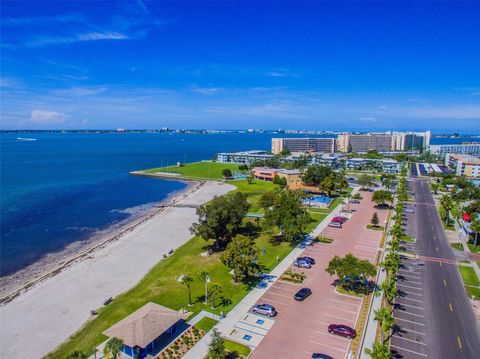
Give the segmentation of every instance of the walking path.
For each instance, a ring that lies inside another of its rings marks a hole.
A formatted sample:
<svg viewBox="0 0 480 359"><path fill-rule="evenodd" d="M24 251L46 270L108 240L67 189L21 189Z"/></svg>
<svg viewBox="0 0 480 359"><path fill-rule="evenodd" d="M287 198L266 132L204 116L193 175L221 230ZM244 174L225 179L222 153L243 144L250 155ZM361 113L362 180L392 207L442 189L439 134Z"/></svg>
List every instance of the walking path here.
<svg viewBox="0 0 480 359"><path fill-rule="evenodd" d="M222 319L215 327L219 331L224 335L228 335L237 322L241 321L244 316L251 308L267 291L281 275L284 271L288 269L293 261L302 253L309 244L311 240L307 239L302 242L272 270L261 284L255 288ZM191 350L184 355L183 359L200 359L205 357L208 353L208 346L211 340L211 331L200 340ZM312 232L310 237L315 237L325 229L332 218L336 216L341 210L342 205L338 205Z"/></svg>

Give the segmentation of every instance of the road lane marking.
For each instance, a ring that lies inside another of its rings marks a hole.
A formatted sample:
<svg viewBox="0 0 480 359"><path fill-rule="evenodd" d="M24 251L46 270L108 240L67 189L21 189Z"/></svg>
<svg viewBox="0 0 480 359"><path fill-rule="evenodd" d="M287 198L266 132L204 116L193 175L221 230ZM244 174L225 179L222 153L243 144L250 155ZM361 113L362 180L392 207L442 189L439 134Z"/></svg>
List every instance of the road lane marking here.
<svg viewBox="0 0 480 359"><path fill-rule="evenodd" d="M420 342L410 339L399 336L396 334L394 334L393 337L398 338L412 342L418 344L425 346L426 346L426 344L422 342Z"/></svg>
<svg viewBox="0 0 480 359"><path fill-rule="evenodd" d="M444 283L445 288L447 285L446 279L444 279L443 281Z"/></svg>
<svg viewBox="0 0 480 359"><path fill-rule="evenodd" d="M440 251L439 250L437 246L436 248L436 252Z"/></svg>
<svg viewBox="0 0 480 359"><path fill-rule="evenodd" d="M462 344L461 340L459 336L457 336L457 342L460 349L461 351L462 349Z"/></svg>
<svg viewBox="0 0 480 359"><path fill-rule="evenodd" d="M390 345L391 347L402 350L415 354L426 357L429 357L425 354L421 353L411 350L401 347L394 345Z"/></svg>
<svg viewBox="0 0 480 359"><path fill-rule="evenodd" d="M450 302L449 303L449 307L451 312L453 312L453 308Z"/></svg>
<svg viewBox="0 0 480 359"><path fill-rule="evenodd" d="M441 268L442 265L442 262L439 262Z"/></svg>
<svg viewBox="0 0 480 359"><path fill-rule="evenodd" d="M417 322L404 319L397 317L393 317L397 320L399 320L407 322L418 325L425 326L425 324Z"/></svg>

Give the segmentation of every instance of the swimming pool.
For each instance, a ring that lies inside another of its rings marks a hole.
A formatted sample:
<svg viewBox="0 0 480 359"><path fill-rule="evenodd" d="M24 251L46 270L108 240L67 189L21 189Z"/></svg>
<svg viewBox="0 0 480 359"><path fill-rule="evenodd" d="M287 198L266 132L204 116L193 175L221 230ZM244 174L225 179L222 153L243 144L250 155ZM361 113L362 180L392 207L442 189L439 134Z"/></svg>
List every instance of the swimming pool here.
<svg viewBox="0 0 480 359"><path fill-rule="evenodd" d="M303 201L305 205L315 206L318 205L328 205L328 204L331 200L331 198L324 196L314 196L316 197L312 197L304 199L304 201Z"/></svg>

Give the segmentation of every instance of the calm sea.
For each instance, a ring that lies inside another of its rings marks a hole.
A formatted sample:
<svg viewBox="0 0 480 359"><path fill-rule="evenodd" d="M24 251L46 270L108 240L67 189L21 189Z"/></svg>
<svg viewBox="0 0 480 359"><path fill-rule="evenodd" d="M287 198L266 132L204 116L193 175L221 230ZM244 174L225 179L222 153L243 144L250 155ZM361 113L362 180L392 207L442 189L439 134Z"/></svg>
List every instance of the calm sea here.
<svg viewBox="0 0 480 359"><path fill-rule="evenodd" d="M0 198L1 211L0 224L1 237L0 246L0 275L5 276L25 267L49 253L60 251L73 242L87 239L99 231L114 225L148 209L154 203L164 199L174 192L183 189L186 185L180 182L129 176L129 171L173 164L178 161L189 162L212 158L218 152L270 148L272 134L211 134L205 135L175 134L55 134L2 134L0 138L1 177ZM33 138L37 141L20 141L17 137ZM439 142L451 142L449 138Z"/></svg>

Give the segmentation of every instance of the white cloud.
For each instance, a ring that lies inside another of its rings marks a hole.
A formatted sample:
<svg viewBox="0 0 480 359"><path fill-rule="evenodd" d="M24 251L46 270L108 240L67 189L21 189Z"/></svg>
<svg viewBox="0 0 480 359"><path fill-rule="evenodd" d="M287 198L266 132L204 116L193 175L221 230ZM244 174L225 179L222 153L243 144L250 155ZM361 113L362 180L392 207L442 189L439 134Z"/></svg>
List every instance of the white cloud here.
<svg viewBox="0 0 480 359"><path fill-rule="evenodd" d="M55 93L58 94L63 95L84 96L94 95L105 92L108 89L104 87L84 86L80 86L76 87L73 87L68 89L60 90L56 90Z"/></svg>
<svg viewBox="0 0 480 359"><path fill-rule="evenodd" d="M21 86L21 83L16 79L9 77L1 77L0 80L0 88L16 88Z"/></svg>
<svg viewBox="0 0 480 359"><path fill-rule="evenodd" d="M77 36L79 42L80 41L87 41L106 40L119 40L128 39L128 36L124 34L117 32L93 32L91 33L81 34Z"/></svg>
<svg viewBox="0 0 480 359"><path fill-rule="evenodd" d="M211 87L204 87L192 86L192 91L198 93L205 95L211 95L221 91L221 88Z"/></svg>
<svg viewBox="0 0 480 359"><path fill-rule="evenodd" d="M36 124L49 124L64 123L68 116L65 114L60 112L52 111L38 110L34 110L31 112L31 116L30 118L27 122L33 123Z"/></svg>
<svg viewBox="0 0 480 359"><path fill-rule="evenodd" d="M360 121L365 122L377 122L377 119L375 117L367 116L362 116L364 117L360 117Z"/></svg>

